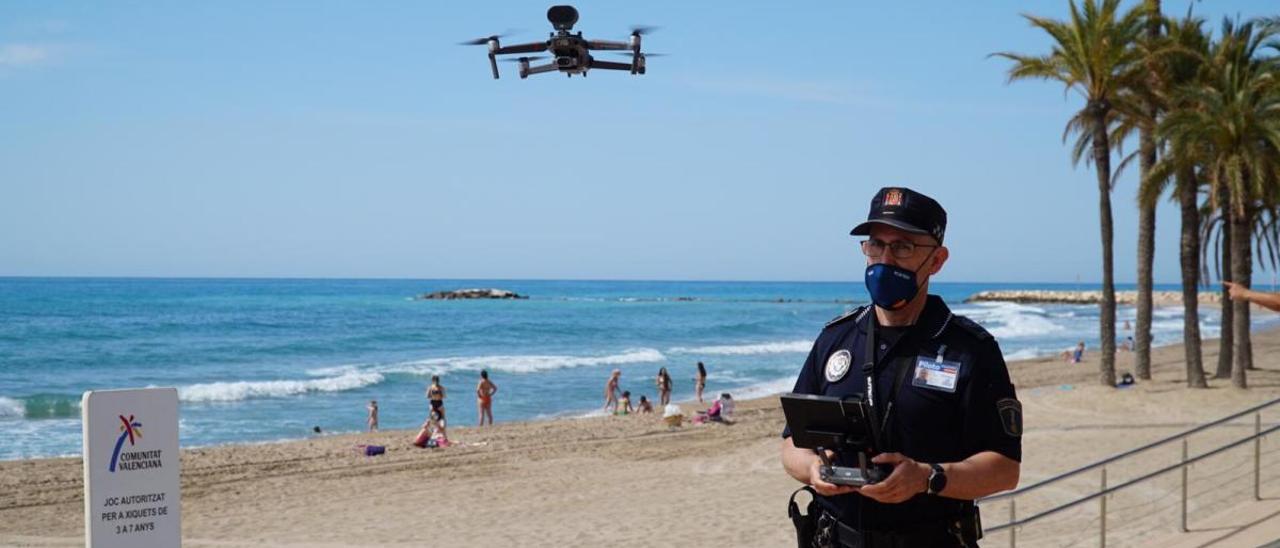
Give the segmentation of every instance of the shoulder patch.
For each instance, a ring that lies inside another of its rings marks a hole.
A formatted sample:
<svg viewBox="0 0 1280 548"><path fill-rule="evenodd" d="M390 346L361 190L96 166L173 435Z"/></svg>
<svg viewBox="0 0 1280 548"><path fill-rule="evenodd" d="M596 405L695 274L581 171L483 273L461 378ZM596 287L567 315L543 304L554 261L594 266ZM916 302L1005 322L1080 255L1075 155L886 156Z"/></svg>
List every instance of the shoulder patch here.
<svg viewBox="0 0 1280 548"><path fill-rule="evenodd" d="M1019 401L1013 398L1003 398L996 402L997 409L1001 422L1005 434L1011 437L1021 437L1023 431L1022 424L1022 407Z"/></svg>
<svg viewBox="0 0 1280 548"><path fill-rule="evenodd" d="M868 304L851 310L827 322L824 327L829 327L850 319L860 319L865 312L870 309Z"/></svg>
<svg viewBox="0 0 1280 548"><path fill-rule="evenodd" d="M956 315L952 319L952 323L980 340L984 340L994 338L986 329L976 322L964 316Z"/></svg>

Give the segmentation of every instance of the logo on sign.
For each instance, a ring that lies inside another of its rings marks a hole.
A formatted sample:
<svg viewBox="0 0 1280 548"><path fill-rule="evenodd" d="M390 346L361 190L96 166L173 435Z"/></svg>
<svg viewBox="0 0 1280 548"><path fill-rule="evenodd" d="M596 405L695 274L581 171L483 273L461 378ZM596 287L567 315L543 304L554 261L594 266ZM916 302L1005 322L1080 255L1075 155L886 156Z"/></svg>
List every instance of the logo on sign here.
<svg viewBox="0 0 1280 548"><path fill-rule="evenodd" d="M118 460L124 445L125 440L128 440L130 447L135 445L136 439L141 438L142 434L141 428L142 424L135 420L134 415L130 415L126 418L124 415L118 415L122 424L120 427L121 433L117 440L109 466L109 471L113 473L116 471Z"/></svg>

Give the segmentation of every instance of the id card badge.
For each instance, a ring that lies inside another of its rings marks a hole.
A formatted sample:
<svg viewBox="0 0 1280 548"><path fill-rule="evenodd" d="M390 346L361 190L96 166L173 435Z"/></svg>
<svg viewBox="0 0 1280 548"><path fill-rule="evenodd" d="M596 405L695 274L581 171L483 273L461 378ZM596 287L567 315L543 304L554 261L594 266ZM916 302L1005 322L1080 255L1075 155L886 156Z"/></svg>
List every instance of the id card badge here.
<svg viewBox="0 0 1280 548"><path fill-rule="evenodd" d="M951 393L955 392L961 363L952 361L940 360L932 357L918 356L912 385L919 387Z"/></svg>

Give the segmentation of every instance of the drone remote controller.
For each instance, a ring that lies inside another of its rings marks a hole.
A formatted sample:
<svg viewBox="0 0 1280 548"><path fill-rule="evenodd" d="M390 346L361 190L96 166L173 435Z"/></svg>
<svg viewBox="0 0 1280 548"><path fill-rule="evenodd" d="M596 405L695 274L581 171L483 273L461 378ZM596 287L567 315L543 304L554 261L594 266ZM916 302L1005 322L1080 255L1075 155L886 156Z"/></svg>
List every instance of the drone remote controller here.
<svg viewBox="0 0 1280 548"><path fill-rule="evenodd" d="M824 465L819 468L820 478L825 482L837 485L862 486L877 483L887 477L883 471L876 467L872 467L865 470L855 467L828 466Z"/></svg>

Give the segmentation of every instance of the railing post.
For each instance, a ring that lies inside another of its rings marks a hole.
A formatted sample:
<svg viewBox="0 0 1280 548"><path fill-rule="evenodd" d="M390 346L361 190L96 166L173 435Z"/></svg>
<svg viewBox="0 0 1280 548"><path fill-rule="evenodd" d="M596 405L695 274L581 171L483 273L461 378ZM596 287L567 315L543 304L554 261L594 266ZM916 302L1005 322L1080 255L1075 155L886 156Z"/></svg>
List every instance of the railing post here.
<svg viewBox="0 0 1280 548"><path fill-rule="evenodd" d="M1182 456L1181 479L1181 532L1188 532L1187 516L1188 494L1188 441L1184 438L1182 441Z"/></svg>
<svg viewBox="0 0 1280 548"><path fill-rule="evenodd" d="M1016 548L1016 499L1012 497L1010 498L1009 521L1010 525L1009 529L1010 533L1010 540L1009 544L1010 548Z"/></svg>
<svg viewBox="0 0 1280 548"><path fill-rule="evenodd" d="M1254 490L1255 500L1261 500L1260 487L1260 467L1261 445L1261 439L1260 435L1261 429L1261 414L1259 410L1255 415L1254 463L1255 481Z"/></svg>
<svg viewBox="0 0 1280 548"><path fill-rule="evenodd" d="M1099 497L1100 503L1100 548L1106 548L1106 502L1107 496L1104 494ZM1107 487L1107 479L1106 467L1101 468L1101 490L1105 491Z"/></svg>

